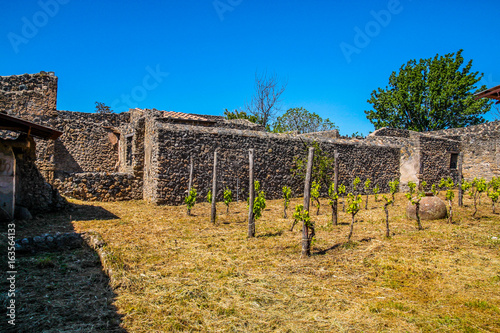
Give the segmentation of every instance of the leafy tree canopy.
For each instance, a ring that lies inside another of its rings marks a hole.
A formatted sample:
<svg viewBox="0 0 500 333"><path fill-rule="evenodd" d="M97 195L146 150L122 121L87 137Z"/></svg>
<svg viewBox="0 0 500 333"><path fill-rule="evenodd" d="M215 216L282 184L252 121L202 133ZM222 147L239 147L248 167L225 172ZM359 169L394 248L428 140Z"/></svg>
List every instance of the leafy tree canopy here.
<svg viewBox="0 0 500 333"><path fill-rule="evenodd" d="M486 89L485 85L476 90L475 84L480 81L483 75L476 72L471 72L472 60L464 65L463 50L457 52L426 59L412 60L401 66L399 73L393 72L389 78L389 85L385 89L379 88L371 93L371 98L367 101L373 106L373 110L365 111L368 119L374 124L375 128L388 127L420 131L427 131L468 126L483 123L485 120L481 115L489 111L492 103L486 99L475 99L473 93Z"/></svg>
<svg viewBox="0 0 500 333"><path fill-rule="evenodd" d="M337 129L334 123L327 118L325 120L315 113L300 107L301 108L291 108L289 109L273 123L273 132L279 133L288 132L297 132L299 134L323 131Z"/></svg>
<svg viewBox="0 0 500 333"><path fill-rule="evenodd" d="M250 121L251 122L255 123L259 123L259 119L258 117L254 115L248 114L244 111L242 111L234 110L233 112L228 110L229 109L225 109L224 114L224 115L227 120L240 119L245 119Z"/></svg>

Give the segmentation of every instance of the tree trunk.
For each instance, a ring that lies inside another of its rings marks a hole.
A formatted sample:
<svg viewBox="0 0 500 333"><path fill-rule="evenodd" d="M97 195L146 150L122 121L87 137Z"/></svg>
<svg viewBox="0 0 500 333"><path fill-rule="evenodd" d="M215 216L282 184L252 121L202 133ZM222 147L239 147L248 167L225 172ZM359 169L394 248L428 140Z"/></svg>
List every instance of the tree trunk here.
<svg viewBox="0 0 500 333"><path fill-rule="evenodd" d="M367 193L366 195L365 210L369 209L368 208L368 198L369 198Z"/></svg>
<svg viewBox="0 0 500 333"><path fill-rule="evenodd" d="M449 222L451 225L452 221L452 213L453 215L452 206L452 202L450 199L449 202L450 209L449 216Z"/></svg>
<svg viewBox="0 0 500 333"><path fill-rule="evenodd" d="M423 230L421 223L420 218L419 212L420 204L418 201L416 204L416 215L418 227L418 230Z"/></svg>
<svg viewBox="0 0 500 333"><path fill-rule="evenodd" d="M248 237L252 239L255 235L255 223L253 209L255 197L254 184L254 174L253 170L254 162L254 149L249 149L249 202L248 225Z"/></svg>
<svg viewBox="0 0 500 333"><path fill-rule="evenodd" d="M332 225L338 225L338 224L337 203L335 199L332 205L331 204L332 210Z"/></svg>
<svg viewBox="0 0 500 333"><path fill-rule="evenodd" d="M477 195L474 195L474 211L472 215L473 218L477 212Z"/></svg>
<svg viewBox="0 0 500 333"><path fill-rule="evenodd" d="M307 169L305 182L304 189L304 210L309 212L310 200L310 195L311 177L313 161L314 152L314 148L310 146L309 151ZM310 256L311 252L311 241L309 237L309 229L307 224L303 220L302 239L302 257Z"/></svg>
<svg viewBox="0 0 500 333"><path fill-rule="evenodd" d="M355 220L355 214L352 215L352 220L350 226L350 231L348 237L348 241L349 243L352 236L353 232L353 227Z"/></svg>
<svg viewBox="0 0 500 333"><path fill-rule="evenodd" d="M217 151L215 151L214 154L213 174L212 193L211 214L211 223L215 224L216 222L216 209L217 185Z"/></svg>
<svg viewBox="0 0 500 333"><path fill-rule="evenodd" d="M189 175L188 192L188 197L190 194L192 186L193 172L194 167L193 164L193 158L194 157L190 156L190 164ZM191 209L189 208L188 207L187 212L188 216L191 216Z"/></svg>
<svg viewBox="0 0 500 333"><path fill-rule="evenodd" d="M335 149L334 152L334 190L338 197L338 184L339 164L339 154L337 149ZM338 222L338 199L334 199L333 201L332 210L332 224L337 226Z"/></svg>
<svg viewBox="0 0 500 333"><path fill-rule="evenodd" d="M319 199L320 198L316 199L315 200L317 204L317 210L316 215L318 216L320 212L320 203Z"/></svg>
<svg viewBox="0 0 500 333"><path fill-rule="evenodd" d="M384 205L384 209L386 216L386 237L390 237L389 220L388 204L386 204Z"/></svg>
<svg viewBox="0 0 500 333"><path fill-rule="evenodd" d="M463 178L462 171L462 161L463 155L460 151L458 158L458 164L457 169L458 167L458 206L461 207L463 206L463 199L462 180L462 176Z"/></svg>
<svg viewBox="0 0 500 333"><path fill-rule="evenodd" d="M395 198L395 194L391 194L392 196L392 204L390 205L394 206Z"/></svg>

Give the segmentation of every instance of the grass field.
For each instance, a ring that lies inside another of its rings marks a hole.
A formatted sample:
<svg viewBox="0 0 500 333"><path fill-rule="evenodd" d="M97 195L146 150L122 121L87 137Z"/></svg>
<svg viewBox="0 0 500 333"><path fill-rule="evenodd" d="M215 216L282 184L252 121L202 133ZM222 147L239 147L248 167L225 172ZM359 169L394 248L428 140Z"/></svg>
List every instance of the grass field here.
<svg viewBox="0 0 500 333"><path fill-rule="evenodd" d="M418 232L415 221L407 220L404 211L408 200L398 193L395 206L390 208L391 238L385 238L385 216L382 210L382 201L376 202L371 195L368 210L363 209L357 214L352 242L346 243L350 219L346 213L340 213L338 226L330 226L330 208L323 200L320 215L312 218L316 225L316 237L311 258L301 258L301 236L300 225L290 232L291 219L282 219L282 200L269 201L261 219L256 222L256 239L247 239L247 209L245 203L232 203L228 215L223 204L219 204L217 225L210 224L210 206L206 203L197 204L191 212L196 216L187 216L185 207L156 206L140 201L108 203L91 203L71 200L79 206L70 218L73 228L78 232L98 232L106 242L107 268L111 270L110 285L115 296L113 305L121 318L121 326L129 332L271 332L500 332L500 216L491 213L491 206L485 196L475 219L471 218L472 211L471 202L465 197L465 208L454 208L455 221L452 225L445 220L423 221L424 230ZM98 214L93 218L79 219L78 210L92 206L111 213L115 218L100 219ZM302 201L294 198L289 211L290 217L294 205ZM45 233L43 220L36 222Z"/></svg>

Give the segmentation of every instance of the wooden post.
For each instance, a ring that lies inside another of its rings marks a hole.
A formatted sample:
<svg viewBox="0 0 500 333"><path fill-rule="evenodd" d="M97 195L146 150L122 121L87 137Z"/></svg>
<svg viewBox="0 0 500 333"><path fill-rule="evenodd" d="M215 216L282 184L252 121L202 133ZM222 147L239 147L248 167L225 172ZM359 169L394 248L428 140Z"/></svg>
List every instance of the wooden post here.
<svg viewBox="0 0 500 333"><path fill-rule="evenodd" d="M215 151L214 154L213 175L212 193L211 214L211 221L214 225L216 222L216 206L217 188L216 183L217 185L217 151Z"/></svg>
<svg viewBox="0 0 500 333"><path fill-rule="evenodd" d="M462 207L463 205L463 200L462 181L462 176L463 178L462 172L463 154L461 151L458 156L458 161L457 165L458 173L458 203L459 207Z"/></svg>
<svg viewBox="0 0 500 333"><path fill-rule="evenodd" d="M188 192L188 196L190 192L192 187L193 173L194 166L193 163L193 158L191 154L190 158L190 162L189 177Z"/></svg>
<svg viewBox="0 0 500 333"><path fill-rule="evenodd" d="M338 182L339 164L338 160L339 156L338 151L336 148L334 151L334 190L338 195ZM337 226L338 222L338 199L335 199L333 203L333 207L334 207L332 214L332 224Z"/></svg>
<svg viewBox="0 0 500 333"><path fill-rule="evenodd" d="M307 169L305 182L304 187L304 210L309 212L310 201L310 197L311 177L313 160L314 152L314 147L310 147L309 149ZM302 257L310 256L310 246L309 233L309 229L304 220L303 222L302 233Z"/></svg>
<svg viewBox="0 0 500 333"><path fill-rule="evenodd" d="M255 223L253 209L255 197L254 188L254 175L253 171L254 157L254 149L249 149L249 202L248 225L248 237L251 238L255 236Z"/></svg>
<svg viewBox="0 0 500 333"><path fill-rule="evenodd" d="M191 191L192 186L193 170L193 159L191 155L190 158L190 163L189 178L188 189L187 196L189 196ZM191 216L191 209L189 208L188 207L187 212L188 216Z"/></svg>

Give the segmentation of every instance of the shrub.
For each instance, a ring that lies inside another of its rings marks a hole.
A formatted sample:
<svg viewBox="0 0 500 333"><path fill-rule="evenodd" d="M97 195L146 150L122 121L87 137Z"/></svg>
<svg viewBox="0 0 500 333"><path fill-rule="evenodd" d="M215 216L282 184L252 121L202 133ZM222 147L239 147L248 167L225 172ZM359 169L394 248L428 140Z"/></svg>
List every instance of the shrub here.
<svg viewBox="0 0 500 333"><path fill-rule="evenodd" d="M227 209L227 213L229 213L229 207L231 202L233 202L233 199L232 192L227 186L223 193L224 201L225 206L226 204Z"/></svg>
<svg viewBox="0 0 500 333"><path fill-rule="evenodd" d="M283 217L286 218L287 218L287 209L289 205L291 196L291 190L289 187L285 186L282 189L284 204L283 202L284 208L284 213Z"/></svg>
<svg viewBox="0 0 500 333"><path fill-rule="evenodd" d="M196 202L197 192L196 188L194 187L193 186L184 200L184 201L187 206L187 213L190 217L191 214L191 210L194 206Z"/></svg>

